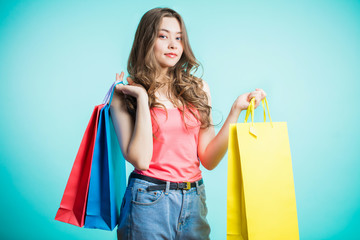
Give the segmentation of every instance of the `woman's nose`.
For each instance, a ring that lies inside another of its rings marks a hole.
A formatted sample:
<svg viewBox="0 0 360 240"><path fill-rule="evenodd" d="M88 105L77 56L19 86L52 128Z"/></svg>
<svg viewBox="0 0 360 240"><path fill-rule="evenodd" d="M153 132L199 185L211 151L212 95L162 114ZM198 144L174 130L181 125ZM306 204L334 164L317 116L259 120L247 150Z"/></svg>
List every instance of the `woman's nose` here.
<svg viewBox="0 0 360 240"><path fill-rule="evenodd" d="M171 40L169 44L169 48L172 49L177 49L177 43L173 40Z"/></svg>

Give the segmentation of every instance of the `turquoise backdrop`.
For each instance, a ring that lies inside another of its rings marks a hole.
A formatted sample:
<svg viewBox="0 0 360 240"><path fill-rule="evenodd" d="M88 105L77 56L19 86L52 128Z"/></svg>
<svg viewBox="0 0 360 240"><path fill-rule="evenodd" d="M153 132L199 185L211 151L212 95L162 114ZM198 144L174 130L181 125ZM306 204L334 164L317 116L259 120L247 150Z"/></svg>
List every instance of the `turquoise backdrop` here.
<svg viewBox="0 0 360 240"><path fill-rule="evenodd" d="M300 239L305 240L325 239L334 240L351 240L360 239L360 180L359 107L357 99L360 87L360 1L333 0L281 1L207 1L203 0L161 1L82 1L58 0L50 1L30 0L26 1L2 0L0 4L0 102L1 106L0 133L0 177L1 187L0 210L0 239L116 239L116 232L84 229L54 220L79 145L94 106L100 103L115 78L115 73L126 69L126 64L137 25L142 15L148 10L155 7L171 7L180 13L185 21L194 53L204 67L198 72L208 83L211 89L215 123L225 119L234 100L241 94L259 87L266 91L273 121L284 121L288 122L297 205ZM226 203L227 155L214 171L203 171L207 189L208 219L212 228L211 239L220 240L226 239ZM256 120L261 121L262 109L256 110ZM245 112L240 115L239 122L244 120ZM215 130L220 130L221 122Z"/></svg>

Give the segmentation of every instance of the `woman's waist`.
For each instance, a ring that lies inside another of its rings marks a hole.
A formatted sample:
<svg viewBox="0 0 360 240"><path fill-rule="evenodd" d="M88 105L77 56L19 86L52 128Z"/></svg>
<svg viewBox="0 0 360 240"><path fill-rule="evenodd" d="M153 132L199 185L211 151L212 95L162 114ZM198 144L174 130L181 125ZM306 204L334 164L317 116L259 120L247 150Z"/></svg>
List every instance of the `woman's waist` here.
<svg viewBox="0 0 360 240"><path fill-rule="evenodd" d="M135 169L134 172L137 174L139 174L164 181L177 182L193 182L198 181L203 178L202 177L202 173L201 171L198 167L194 167L190 169L181 169L165 167L158 167L160 166L155 167L155 166L150 164L149 170L143 171Z"/></svg>

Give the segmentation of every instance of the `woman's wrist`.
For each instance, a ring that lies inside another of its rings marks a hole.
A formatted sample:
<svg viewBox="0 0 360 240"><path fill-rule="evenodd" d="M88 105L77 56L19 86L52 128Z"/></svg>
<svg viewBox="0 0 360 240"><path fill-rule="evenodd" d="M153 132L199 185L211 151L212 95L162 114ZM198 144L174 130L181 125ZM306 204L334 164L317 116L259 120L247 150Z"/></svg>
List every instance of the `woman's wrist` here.
<svg viewBox="0 0 360 240"><path fill-rule="evenodd" d="M232 106L230 111L230 115L234 116L236 119L237 120L240 114L243 109L241 108L237 102L238 101L235 101Z"/></svg>
<svg viewBox="0 0 360 240"><path fill-rule="evenodd" d="M232 106L232 111L237 112L240 114L242 110L246 110L247 107L245 106L246 102L245 97L242 95L238 97L235 101Z"/></svg>
<svg viewBox="0 0 360 240"><path fill-rule="evenodd" d="M148 106L148 95L146 94L140 94L137 98L137 104L139 105L143 105L141 104Z"/></svg>

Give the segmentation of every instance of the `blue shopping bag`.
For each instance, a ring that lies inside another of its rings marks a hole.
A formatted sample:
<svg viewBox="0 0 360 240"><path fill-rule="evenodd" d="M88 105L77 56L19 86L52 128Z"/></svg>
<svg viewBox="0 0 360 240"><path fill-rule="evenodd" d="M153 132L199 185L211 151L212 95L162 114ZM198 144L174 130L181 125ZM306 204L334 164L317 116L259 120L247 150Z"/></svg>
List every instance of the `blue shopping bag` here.
<svg viewBox="0 0 360 240"><path fill-rule="evenodd" d="M99 120L97 133L94 150L90 179L89 189L84 228L93 228L107 230L112 230L116 227L118 218L120 214L120 209L121 201L125 191L126 185L126 177L125 160L121 151L117 136L111 119L109 102L111 103L114 88L116 84L113 84L109 97L110 101L104 101L108 102L101 110Z"/></svg>
<svg viewBox="0 0 360 240"><path fill-rule="evenodd" d="M126 188L126 170L125 159L121 151L120 147L116 133L110 113L109 105L107 105L107 114L105 114L105 121L107 134L108 150L109 167L110 181L110 201L114 203L111 207L112 207L111 212L115 214L111 214L111 222L116 224L112 226L112 230L117 224L117 220L120 215L120 209L122 201Z"/></svg>

